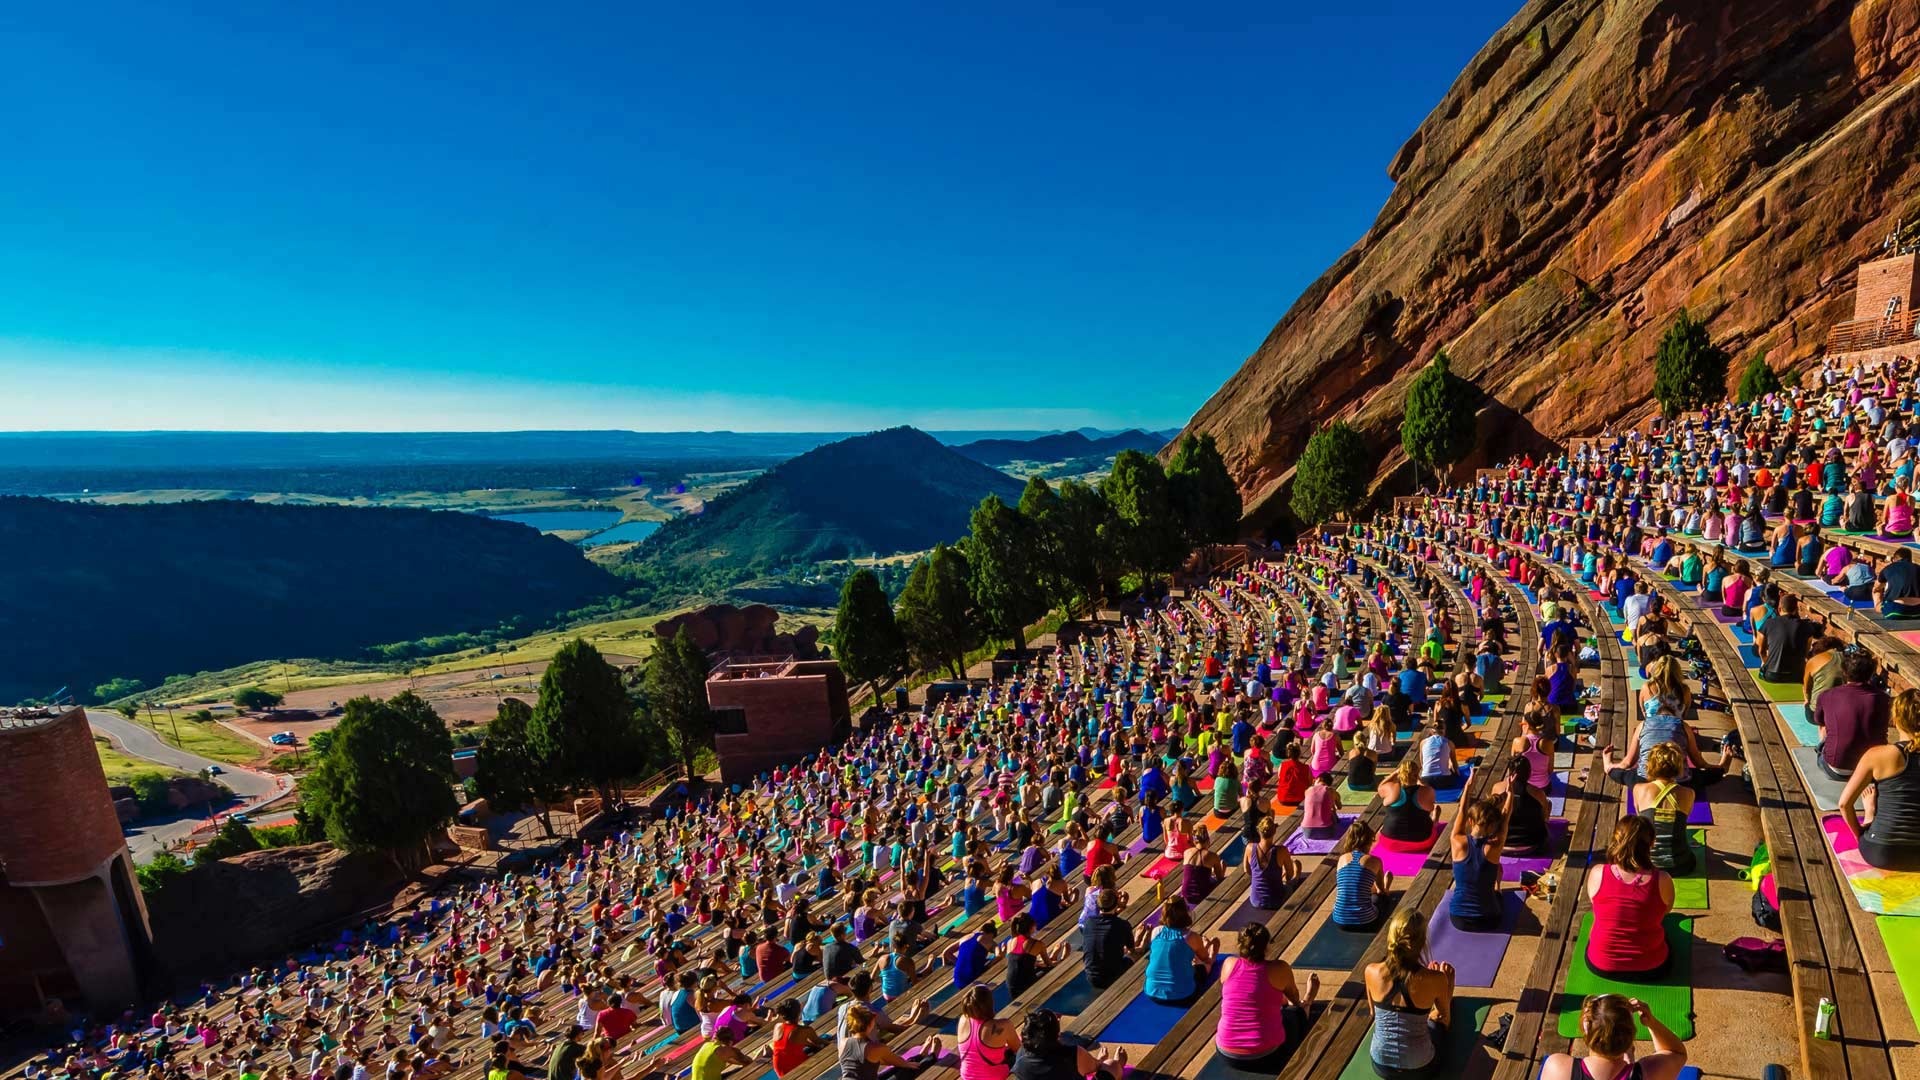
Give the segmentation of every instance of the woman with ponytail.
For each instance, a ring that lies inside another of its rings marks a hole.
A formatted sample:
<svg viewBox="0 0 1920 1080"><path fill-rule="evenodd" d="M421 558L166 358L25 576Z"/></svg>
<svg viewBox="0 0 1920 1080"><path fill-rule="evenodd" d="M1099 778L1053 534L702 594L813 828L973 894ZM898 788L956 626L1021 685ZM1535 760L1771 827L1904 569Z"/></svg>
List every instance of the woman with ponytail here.
<svg viewBox="0 0 1920 1080"><path fill-rule="evenodd" d="M1445 1044L1454 990L1454 970L1450 964L1426 962L1426 919L1416 907L1406 907L1395 913L1388 924L1385 960L1367 965L1365 972L1366 995L1375 1019L1368 1056L1377 1076L1391 1080L1420 1080L1441 1075L1443 1063L1438 1049Z"/></svg>

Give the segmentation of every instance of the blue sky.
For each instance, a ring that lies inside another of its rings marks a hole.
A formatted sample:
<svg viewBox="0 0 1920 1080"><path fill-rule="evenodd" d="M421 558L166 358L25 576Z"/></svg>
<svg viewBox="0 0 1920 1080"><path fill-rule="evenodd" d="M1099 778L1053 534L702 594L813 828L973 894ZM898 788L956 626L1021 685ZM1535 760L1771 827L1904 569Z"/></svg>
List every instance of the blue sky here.
<svg viewBox="0 0 1920 1080"><path fill-rule="evenodd" d="M907 422L938 428L1178 425L1240 364L1306 284L1360 236L1389 192L1386 163L1515 4L1381 2L1364 5L807 5L346 5L89 5L10 13L0 52L10 160L0 179L0 429L187 429L466 430L529 428L840 430Z"/></svg>

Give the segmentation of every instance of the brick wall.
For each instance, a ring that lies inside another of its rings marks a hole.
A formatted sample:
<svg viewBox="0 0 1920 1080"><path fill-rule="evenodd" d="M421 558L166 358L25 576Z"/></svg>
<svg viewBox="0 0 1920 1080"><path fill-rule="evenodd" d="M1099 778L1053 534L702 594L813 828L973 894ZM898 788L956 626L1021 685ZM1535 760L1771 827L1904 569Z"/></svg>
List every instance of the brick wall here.
<svg viewBox="0 0 1920 1080"><path fill-rule="evenodd" d="M714 743L724 782L742 782L772 766L794 760L835 740L847 716L845 685L837 666L828 661L822 665L809 665L785 676L713 680L707 684L709 703L716 707L736 707L744 710L747 728L746 734L716 735Z"/></svg>
<svg viewBox="0 0 1920 1080"><path fill-rule="evenodd" d="M30 885L75 881L95 874L106 860L125 847L120 824L84 711L77 708L63 716L27 727L0 728L0 839L0 857L12 885Z"/></svg>
<svg viewBox="0 0 1920 1080"><path fill-rule="evenodd" d="M1901 297L1901 311L1909 310L1914 305L1916 288L1916 255L1905 255L1863 263L1858 268L1854 320L1879 319L1885 314L1888 298L1896 296Z"/></svg>

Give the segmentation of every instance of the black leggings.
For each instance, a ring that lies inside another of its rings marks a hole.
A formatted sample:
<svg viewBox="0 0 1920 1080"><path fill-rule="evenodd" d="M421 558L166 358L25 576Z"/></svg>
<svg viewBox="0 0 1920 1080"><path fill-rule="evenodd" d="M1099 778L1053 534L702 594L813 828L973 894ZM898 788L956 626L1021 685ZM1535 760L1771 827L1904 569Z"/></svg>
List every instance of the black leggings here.
<svg viewBox="0 0 1920 1080"><path fill-rule="evenodd" d="M1588 965L1594 973L1598 974L1617 981L1633 981L1638 982L1653 981L1665 976L1672 965L1672 953L1670 948L1667 955L1655 968L1633 971L1608 970L1592 962L1590 954L1587 958Z"/></svg>

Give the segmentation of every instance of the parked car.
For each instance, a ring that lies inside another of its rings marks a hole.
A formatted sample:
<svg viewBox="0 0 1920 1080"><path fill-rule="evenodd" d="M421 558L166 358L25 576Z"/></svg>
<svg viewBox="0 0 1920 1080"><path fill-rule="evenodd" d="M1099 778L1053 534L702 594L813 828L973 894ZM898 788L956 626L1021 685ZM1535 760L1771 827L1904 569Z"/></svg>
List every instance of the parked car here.
<svg viewBox="0 0 1920 1080"><path fill-rule="evenodd" d="M292 731L283 731L269 736L269 742L274 745L281 746L289 746L294 745L296 741L296 737Z"/></svg>
<svg viewBox="0 0 1920 1080"><path fill-rule="evenodd" d="M210 776L215 776L223 774L225 770L220 766L216 764L210 765L205 769L206 774Z"/></svg>

